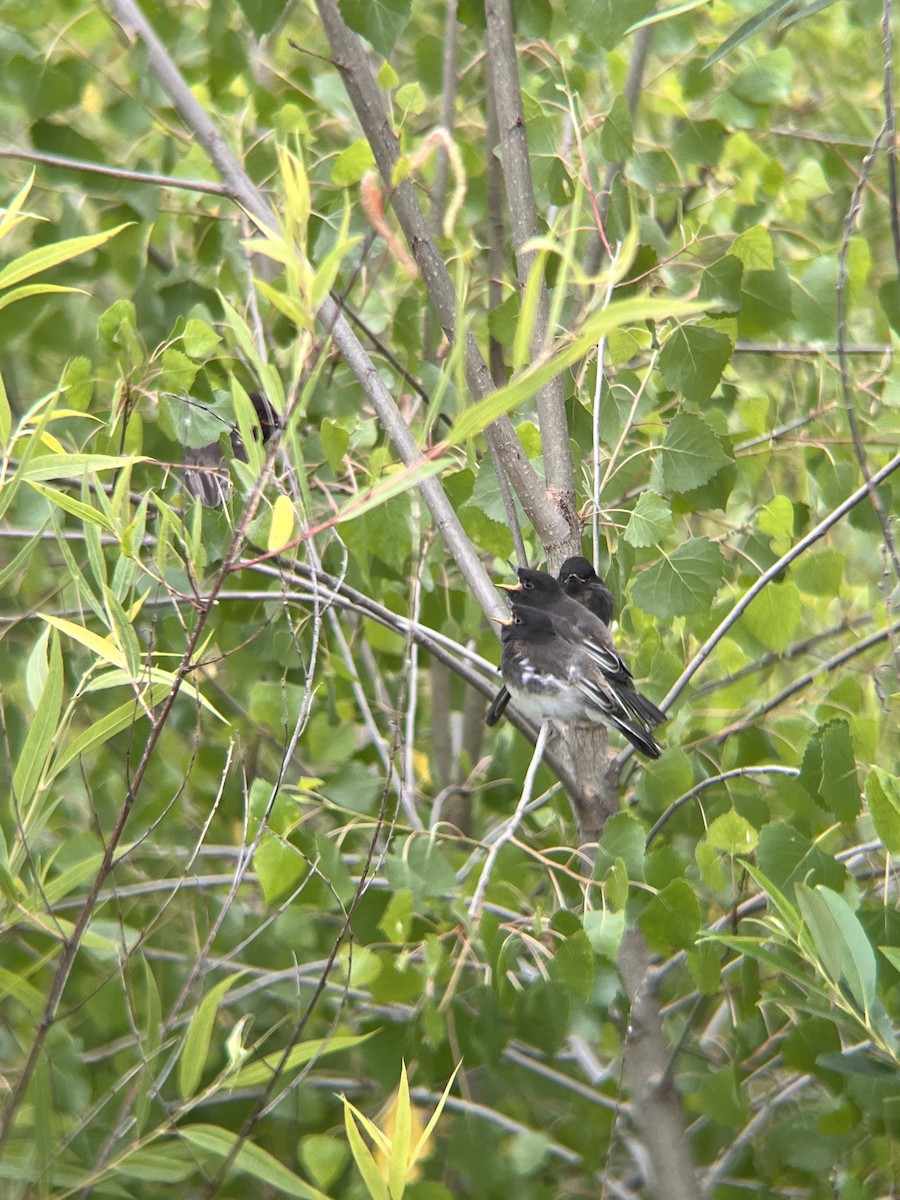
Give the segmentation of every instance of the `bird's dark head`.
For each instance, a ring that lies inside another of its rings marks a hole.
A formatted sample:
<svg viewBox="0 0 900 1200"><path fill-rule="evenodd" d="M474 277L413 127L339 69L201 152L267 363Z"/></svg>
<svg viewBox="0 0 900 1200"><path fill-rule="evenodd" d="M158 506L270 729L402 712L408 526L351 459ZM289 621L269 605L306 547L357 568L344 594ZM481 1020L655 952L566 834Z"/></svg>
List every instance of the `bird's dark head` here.
<svg viewBox="0 0 900 1200"><path fill-rule="evenodd" d="M591 563L585 558L581 556L573 556L566 560L561 567L558 578L560 583L564 586L570 582L584 583L596 581L598 577Z"/></svg>
<svg viewBox="0 0 900 1200"><path fill-rule="evenodd" d="M524 604L539 604L544 601L551 600L559 596L561 591L558 581L548 574L541 571L521 567L517 568L518 581L516 585L497 584L501 589L513 593L513 602Z"/></svg>
<svg viewBox="0 0 900 1200"><path fill-rule="evenodd" d="M503 641L514 640L523 640L533 643L549 640L555 636L555 629L551 617L542 610L524 605L514 604L511 611L511 618L504 626L501 636Z"/></svg>

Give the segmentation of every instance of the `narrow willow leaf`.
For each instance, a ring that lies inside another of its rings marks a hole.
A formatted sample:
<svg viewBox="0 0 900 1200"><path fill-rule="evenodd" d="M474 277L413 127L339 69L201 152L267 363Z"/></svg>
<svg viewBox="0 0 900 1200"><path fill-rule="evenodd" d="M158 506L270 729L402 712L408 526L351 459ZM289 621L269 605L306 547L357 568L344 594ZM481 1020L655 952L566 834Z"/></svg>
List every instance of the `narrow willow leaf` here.
<svg viewBox="0 0 900 1200"><path fill-rule="evenodd" d="M28 217L21 214L21 210L28 196L33 185L35 174L35 167L31 171L22 187L5 208L0 217L0 239L4 238L13 229Z"/></svg>
<svg viewBox="0 0 900 1200"><path fill-rule="evenodd" d="M710 67L726 56L734 49L750 38L794 4L796 0L774 0L776 1L749 18L708 57L703 65L705 69Z"/></svg>
<svg viewBox="0 0 900 1200"><path fill-rule="evenodd" d="M294 535L295 524L293 503L287 495L279 494L274 503L270 528L267 543L267 549L271 552L279 550L287 546L291 541Z"/></svg>
<svg viewBox="0 0 900 1200"><path fill-rule="evenodd" d="M410 1163L411 1168L423 1154L432 1135L448 1098L456 1077L462 1065L462 1059L457 1064L430 1119L427 1124L414 1150Z"/></svg>
<svg viewBox="0 0 900 1200"><path fill-rule="evenodd" d="M392 471L388 476L350 500L342 507L336 519L338 523L355 519L374 508L381 506L387 501L416 487L421 481L439 473L454 464L454 460L447 457L435 459L424 459L410 467Z"/></svg>
<svg viewBox="0 0 900 1200"><path fill-rule="evenodd" d="M235 1133L217 1126L198 1124L188 1124L178 1130L178 1135L192 1147L221 1161L229 1157L238 1146L230 1171L245 1173L282 1193L300 1200L328 1200L327 1196L304 1181L281 1163L271 1154Z"/></svg>
<svg viewBox="0 0 900 1200"><path fill-rule="evenodd" d="M513 370L520 370L533 360L532 341L537 315L547 258L547 251L541 251L534 256L521 301L521 307L513 347Z"/></svg>
<svg viewBox="0 0 900 1200"><path fill-rule="evenodd" d="M40 284L21 286L13 290L0 298L0 310L5 308L20 300L43 294L74 293L85 295L90 295L83 289L58 285Z"/></svg>
<svg viewBox="0 0 900 1200"><path fill-rule="evenodd" d="M91 651L101 660L107 662L125 672L131 679L126 658L111 638L105 638L67 620L48 614L37 614L44 620ZM229 723L216 709L192 684L182 679L181 688L183 693L197 700L211 713L224 723ZM170 690L177 678L174 674L154 667L142 673L142 678L139 682L165 683Z"/></svg>
<svg viewBox="0 0 900 1200"><path fill-rule="evenodd" d="M822 884L813 889L800 883L796 888L798 902L812 934L815 948L820 958L821 968L834 984L845 983L858 1007L868 1016L876 994L876 963L874 951L858 918L843 898Z"/></svg>
<svg viewBox="0 0 900 1200"><path fill-rule="evenodd" d="M365 1034L358 1036L337 1036L300 1043L293 1047L282 1067L282 1071L286 1073L326 1054L352 1049L366 1041L374 1034ZM275 1069L281 1064L282 1053L278 1051L255 1061L228 1078L229 1088L252 1088L268 1083Z"/></svg>
<svg viewBox="0 0 900 1200"><path fill-rule="evenodd" d="M613 303L589 317L573 339L548 357L543 357L510 382L462 414L453 425L444 444L448 446L457 445L475 436L490 424L528 399L553 378L581 359L593 349L599 338L622 326L649 320L659 320L696 314L703 311L705 306L693 301L664 300L639 297Z"/></svg>
<svg viewBox="0 0 900 1200"><path fill-rule="evenodd" d="M372 1153L366 1145L359 1131L357 1119L365 1119L346 1098L341 1096L344 1106L345 1131L355 1163L373 1200L392 1200L388 1187L382 1177Z"/></svg>
<svg viewBox="0 0 900 1200"><path fill-rule="evenodd" d="M625 30L625 37L644 27L662 22L691 11L696 8L706 5L709 0L685 0L683 2L639 20Z"/></svg>
<svg viewBox="0 0 900 1200"><path fill-rule="evenodd" d="M133 680L138 680L142 673L142 658L140 645L132 623L117 597L109 588L104 588L104 600L110 628L116 644L125 656L128 672Z"/></svg>
<svg viewBox="0 0 900 1200"><path fill-rule="evenodd" d="M36 530L33 536L28 539L20 550L8 564L0 570L0 590L1 592L9 580L23 569L33 555L37 546L42 539L42 534L46 527L46 522Z"/></svg>
<svg viewBox="0 0 900 1200"><path fill-rule="evenodd" d="M84 522L95 525L107 533L113 533L113 525L105 516L97 511L94 507L79 500L64 492L51 488L28 479L29 486L51 504Z"/></svg>
<svg viewBox="0 0 900 1200"><path fill-rule="evenodd" d="M128 222L98 234L82 236L51 243L28 252L9 263L0 273L0 288L5 288L103 245L134 222Z"/></svg>
<svg viewBox="0 0 900 1200"><path fill-rule="evenodd" d="M58 637L54 632L50 639L46 678L43 689L16 765L13 777L13 789L19 809L23 809L28 805L37 789L44 767L52 750L54 737L57 733L62 705L63 681L63 661Z"/></svg>
<svg viewBox="0 0 900 1200"><path fill-rule="evenodd" d="M150 461L142 456L123 456L96 454L69 454L64 453L51 456L42 456L32 460L24 470L23 477L30 482L70 478L81 482L89 472L120 471L130 467L136 463Z"/></svg>
<svg viewBox="0 0 900 1200"><path fill-rule="evenodd" d="M412 1122L412 1114L405 1061L401 1061L401 1073L394 1110L394 1123L388 1172L388 1181L392 1200L398 1200L403 1194L408 1177L410 1146Z"/></svg>
<svg viewBox="0 0 900 1200"><path fill-rule="evenodd" d="M5 385L0 374L0 448L5 448L9 440L11 429L11 411Z"/></svg>
<svg viewBox="0 0 900 1200"><path fill-rule="evenodd" d="M183 1042L179 1059L178 1078L179 1093L183 1099L188 1099L194 1095L199 1084L209 1051L215 1021L221 1001L243 972L235 972L215 985L201 1000L194 1013Z"/></svg>

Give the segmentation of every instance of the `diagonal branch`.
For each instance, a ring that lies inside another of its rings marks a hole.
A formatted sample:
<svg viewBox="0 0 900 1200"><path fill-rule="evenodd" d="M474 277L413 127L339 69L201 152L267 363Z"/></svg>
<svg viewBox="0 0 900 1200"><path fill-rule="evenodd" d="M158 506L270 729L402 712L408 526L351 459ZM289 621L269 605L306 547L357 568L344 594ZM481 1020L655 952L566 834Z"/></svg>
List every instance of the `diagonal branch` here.
<svg viewBox="0 0 900 1200"><path fill-rule="evenodd" d="M458 296L418 202L411 182L406 179L393 188L393 169L400 156L400 148L370 64L359 37L348 28L339 14L336 0L317 0L317 7L337 65L385 184L392 189L392 205L445 333L454 342L457 338ZM546 491L523 450L511 421L505 415L493 423L484 433L496 451L523 506L545 546L565 546L571 530L563 512ZM476 399L484 399L495 390L491 374L471 332L464 331L465 371L469 388Z"/></svg>
<svg viewBox="0 0 900 1200"><path fill-rule="evenodd" d="M523 291L537 259L536 251L528 244L540 235L540 229L533 188L524 114L518 76L512 14L509 0L490 0L485 7L487 34L487 67L495 100L508 214L520 285ZM566 413L563 377L557 376L536 394L546 482L568 521L570 534L564 545L545 544L552 569L557 569L565 556L580 550L579 522L576 508L574 473ZM545 349L549 335L550 309L546 283L542 278L531 339L532 354L536 357Z"/></svg>

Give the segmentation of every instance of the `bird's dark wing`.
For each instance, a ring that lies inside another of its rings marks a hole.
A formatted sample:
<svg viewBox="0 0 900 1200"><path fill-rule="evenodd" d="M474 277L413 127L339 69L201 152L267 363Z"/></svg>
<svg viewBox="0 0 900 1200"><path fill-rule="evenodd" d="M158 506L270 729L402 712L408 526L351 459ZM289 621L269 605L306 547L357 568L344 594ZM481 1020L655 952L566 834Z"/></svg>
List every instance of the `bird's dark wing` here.
<svg viewBox="0 0 900 1200"><path fill-rule="evenodd" d="M575 686L588 705L595 710L599 719L617 730L639 751L647 757L653 759L660 757L661 750L648 730L632 719L629 709L618 691L588 677L582 677L575 682Z"/></svg>

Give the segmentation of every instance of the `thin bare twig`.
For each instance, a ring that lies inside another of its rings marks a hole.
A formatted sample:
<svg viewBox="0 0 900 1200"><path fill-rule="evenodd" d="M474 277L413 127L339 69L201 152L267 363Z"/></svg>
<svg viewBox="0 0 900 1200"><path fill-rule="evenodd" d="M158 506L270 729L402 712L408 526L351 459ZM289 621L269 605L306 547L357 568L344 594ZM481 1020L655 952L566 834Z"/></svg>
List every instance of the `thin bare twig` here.
<svg viewBox="0 0 900 1200"><path fill-rule="evenodd" d="M865 485L855 491L761 575L733 607L695 654L659 706L664 711L670 707L722 638L736 623L755 597L788 566L820 539L848 513L869 496L869 485ZM900 453L872 477L871 486L878 486L900 467Z"/></svg>
<svg viewBox="0 0 900 1200"><path fill-rule="evenodd" d="M487 42L487 68L490 72L502 153L501 161L507 201L507 211L517 265L520 288L523 292L537 261L537 253L529 244L540 232L532 181L524 113L519 85L512 12L509 0L491 0L485 7ZM562 376L557 376L536 395L546 482L569 526L568 534L560 544L543 541L552 570L556 570L564 558L580 549L579 527L575 502L574 470L565 407L565 392ZM531 339L532 354L537 357L546 347L549 336L550 308L546 282L541 279Z"/></svg>
<svg viewBox="0 0 900 1200"><path fill-rule="evenodd" d="M886 548L894 568L896 581L900 583L900 561L894 541L889 519L881 499L873 485L856 413L851 385L848 359L845 350L847 321L848 254L853 231L860 213L863 195L877 154L889 128L884 124L864 159L845 219L843 236L838 257L838 278L836 290L838 330L838 354L842 392L847 420L855 455L868 490L870 502L881 527Z"/></svg>
<svg viewBox="0 0 900 1200"><path fill-rule="evenodd" d="M496 839L491 846L469 906L469 918L477 925L490 877L501 849L514 835L530 802L536 775L541 762L551 726L550 721L543 721L541 726L530 764L525 776L520 797L514 812L505 825L502 832Z"/></svg>

